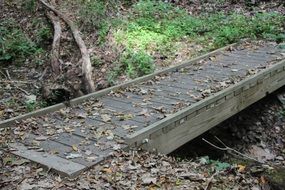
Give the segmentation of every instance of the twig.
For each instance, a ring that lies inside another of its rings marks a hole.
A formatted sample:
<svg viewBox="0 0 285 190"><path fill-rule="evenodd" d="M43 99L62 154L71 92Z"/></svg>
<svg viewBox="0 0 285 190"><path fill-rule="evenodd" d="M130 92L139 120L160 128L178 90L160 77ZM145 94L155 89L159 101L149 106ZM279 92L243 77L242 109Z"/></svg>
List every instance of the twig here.
<svg viewBox="0 0 285 190"><path fill-rule="evenodd" d="M28 96L30 95L27 91L15 85L15 89L16 88L23 92Z"/></svg>
<svg viewBox="0 0 285 190"><path fill-rule="evenodd" d="M0 73L7 79L8 79L6 75L7 74L4 74L1 70Z"/></svg>
<svg viewBox="0 0 285 190"><path fill-rule="evenodd" d="M4 80L0 81L0 83L14 83L27 84L32 84L35 82L31 81L24 81L10 80Z"/></svg>
<svg viewBox="0 0 285 190"><path fill-rule="evenodd" d="M207 184L205 188L203 189L206 190L210 190L211 188L212 181L216 175L217 176L220 172L221 171L216 171L209 179Z"/></svg>
<svg viewBox="0 0 285 190"><path fill-rule="evenodd" d="M23 181L27 179L27 177L25 176L17 182L17 185L20 185Z"/></svg>
<svg viewBox="0 0 285 190"><path fill-rule="evenodd" d="M5 69L8 79L11 80L11 79L8 69Z"/></svg>
<svg viewBox="0 0 285 190"><path fill-rule="evenodd" d="M40 78L38 79L41 80L42 80L45 75L47 71L48 67L46 67L43 72Z"/></svg>
<svg viewBox="0 0 285 190"><path fill-rule="evenodd" d="M265 163L261 162L258 160L249 156L238 151L230 147L229 147L217 137L215 135L215 138L225 147L220 147L216 145L215 145L212 143L203 138L202 139L202 140L215 148L223 151L227 151L231 154L235 156L240 156L247 159L252 160L259 163L263 164Z"/></svg>

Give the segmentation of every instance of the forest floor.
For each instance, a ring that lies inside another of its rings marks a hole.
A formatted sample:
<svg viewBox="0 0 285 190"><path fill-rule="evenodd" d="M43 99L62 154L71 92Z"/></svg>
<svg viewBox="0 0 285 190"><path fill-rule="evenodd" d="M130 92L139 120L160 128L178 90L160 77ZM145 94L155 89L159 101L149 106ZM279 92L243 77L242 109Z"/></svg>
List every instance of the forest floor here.
<svg viewBox="0 0 285 190"><path fill-rule="evenodd" d="M234 189L239 190L243 189L248 190L281 190L285 188L284 184L285 150L285 123L284 106L276 96L281 94L285 95L284 88L280 91L260 101L201 136L185 145L168 156L153 154L140 150L136 150L128 152L117 151L108 159L90 169L74 179L70 179L64 178L38 165L21 158L12 155L7 152L0 151L2 159L0 175L0 189L100 189L205 189L209 190ZM1 130L1 142L5 142L9 138L7 134L9 130ZM202 140L205 139L210 143L223 148L223 142L230 150L226 151L220 150Z"/></svg>
<svg viewBox="0 0 285 190"><path fill-rule="evenodd" d="M243 189L262 190L277 189L275 182L284 190L284 185L285 145L285 122L284 107L274 95L264 99L168 156L151 154L143 151L118 152L108 159L73 180L60 177L36 164L1 151L0 189L144 189ZM91 57L93 68L93 77L97 90L111 86L174 64L181 62L244 38L265 39L280 42L284 41L284 23L285 6L283 2L275 1L250 5L243 3L231 3L227 1L204 2L200 1L174 1L170 3L154 3L148 0L141 4L134 1L107 1L103 3L99 1L65 1L57 0L58 8L79 26ZM45 14L45 9L33 0L22 1L12 0L0 5L0 44L2 48L0 52L0 119L6 119L79 96L72 90L80 81L80 54L66 25L62 23L63 28L60 53L62 75L54 77L49 67L49 59L53 33L52 26ZM222 146L215 136L232 149L231 151L221 151L202 140L202 137L212 143ZM42 89L47 86L54 91L55 98L46 97ZM0 129L0 142L4 145L8 137L6 129ZM235 150L245 155L237 157L232 155ZM274 177L275 171L279 176Z"/></svg>

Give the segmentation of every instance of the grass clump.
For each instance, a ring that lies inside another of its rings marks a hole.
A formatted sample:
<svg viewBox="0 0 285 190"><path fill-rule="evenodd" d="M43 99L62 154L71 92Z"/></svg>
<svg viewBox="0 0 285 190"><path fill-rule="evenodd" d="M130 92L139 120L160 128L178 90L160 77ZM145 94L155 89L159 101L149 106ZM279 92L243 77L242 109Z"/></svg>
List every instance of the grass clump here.
<svg viewBox="0 0 285 190"><path fill-rule="evenodd" d="M131 50L126 50L122 55L120 61L124 70L125 70L127 75L132 78L138 77L141 76L152 73L154 70L154 62L153 58L149 55L142 51L134 52Z"/></svg>
<svg viewBox="0 0 285 190"><path fill-rule="evenodd" d="M22 2L22 6L24 9L25 10L29 12L34 12L36 10L36 6L37 6L36 0L26 0Z"/></svg>
<svg viewBox="0 0 285 190"><path fill-rule="evenodd" d="M285 39L283 35L282 27L281 23L285 22L284 16L274 13L258 13L250 17L242 15L235 14L229 15L221 15L217 18L212 18L208 19L208 23L212 23L212 30L207 34L213 38L208 37L214 42L214 47L220 47L230 43L236 42L240 39L245 38L262 39L266 39L275 41L280 42Z"/></svg>
<svg viewBox="0 0 285 190"><path fill-rule="evenodd" d="M38 51L41 50L37 48L35 43L34 43L26 37L22 30L18 26L15 20L11 19L7 19L0 22L0 63L15 62L20 62L26 59L26 57L30 56L34 54Z"/></svg>
<svg viewBox="0 0 285 190"><path fill-rule="evenodd" d="M143 51L138 51L136 52L132 50L128 49L121 54L120 58L113 68L108 74L107 79L109 84L115 84L115 81L117 77L123 74L126 75L131 78L134 78L149 74L153 72L155 68L154 59L149 55Z"/></svg>
<svg viewBox="0 0 285 190"><path fill-rule="evenodd" d="M37 41L42 42L53 40L52 39L52 32L50 28L46 27L43 28L42 28L37 32L37 36L39 40Z"/></svg>

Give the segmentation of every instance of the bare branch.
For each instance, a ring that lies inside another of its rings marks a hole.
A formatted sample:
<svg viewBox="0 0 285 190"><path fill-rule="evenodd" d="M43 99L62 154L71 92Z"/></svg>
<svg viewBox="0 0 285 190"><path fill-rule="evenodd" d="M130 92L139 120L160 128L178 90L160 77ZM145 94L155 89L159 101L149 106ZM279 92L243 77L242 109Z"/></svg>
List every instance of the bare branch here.
<svg viewBox="0 0 285 190"><path fill-rule="evenodd" d="M249 156L238 151L230 147L229 147L222 141L217 137L215 135L215 138L225 147L220 147L216 145L215 145L212 143L203 138L202 139L203 141L217 149L224 151L228 151L231 154L235 156L240 156L247 159L252 160L259 163L263 164L263 162L261 162L258 160Z"/></svg>

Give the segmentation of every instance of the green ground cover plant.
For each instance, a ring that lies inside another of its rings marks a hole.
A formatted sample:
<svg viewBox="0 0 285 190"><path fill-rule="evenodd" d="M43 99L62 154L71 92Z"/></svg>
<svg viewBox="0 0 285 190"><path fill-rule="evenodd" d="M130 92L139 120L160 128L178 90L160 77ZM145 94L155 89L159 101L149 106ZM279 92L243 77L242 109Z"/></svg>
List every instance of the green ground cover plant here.
<svg viewBox="0 0 285 190"><path fill-rule="evenodd" d="M171 4L160 1L146 0L139 1L132 6L127 16L123 17L121 23L112 28L117 43L126 47L126 49L136 52L142 52L152 57L157 52L163 55L168 55L173 54L180 49L174 46L175 42L184 41L196 44L200 44L204 47L204 51L209 51L237 41L244 38L261 39L266 39L280 42L284 41L285 37L283 25L285 21L285 16L277 13L255 13L251 15L245 15L236 13L226 14L221 12L208 14L202 14L198 16L193 16L187 13L186 10L176 7ZM127 73L137 73L148 74L150 70L140 68L141 72L134 72L138 67L129 67L124 67ZM121 60L126 61L123 57ZM136 74L130 74L133 76Z"/></svg>
<svg viewBox="0 0 285 190"><path fill-rule="evenodd" d="M2 20L0 23L0 63L15 62L20 62L24 60L25 60L25 58L34 54L41 50L40 48L37 48L36 44L27 38L24 33L17 24L15 20L11 19L6 19L8 20Z"/></svg>

